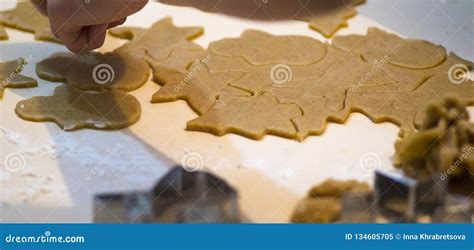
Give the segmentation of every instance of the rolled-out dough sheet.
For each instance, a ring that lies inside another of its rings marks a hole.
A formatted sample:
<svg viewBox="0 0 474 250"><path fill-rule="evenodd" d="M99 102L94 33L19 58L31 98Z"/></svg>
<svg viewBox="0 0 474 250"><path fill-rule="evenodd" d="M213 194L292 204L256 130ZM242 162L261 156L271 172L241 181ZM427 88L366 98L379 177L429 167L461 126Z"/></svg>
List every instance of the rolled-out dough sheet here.
<svg viewBox="0 0 474 250"><path fill-rule="evenodd" d="M8 35L3 25L0 25L0 40L6 40L8 39Z"/></svg>
<svg viewBox="0 0 474 250"><path fill-rule="evenodd" d="M456 96L469 104L474 105L474 82L466 77L472 62L461 59L454 52L448 55L443 47L423 40L405 39L376 28L371 27L365 36L354 35L334 37L332 44L323 44L317 40L301 36L275 36L258 30L247 30L238 38L228 38L212 42L205 54L204 59L192 65L185 76L175 81L171 81L153 95L153 102L184 100L201 116L187 124L187 130L206 132L220 136L230 133L235 133L258 141L266 135L274 135L302 141L309 136L323 134L328 122L345 123L352 112L361 112L376 123L391 122L401 127L401 135L418 127L417 115L431 103L437 101L434 96ZM458 68L465 68L465 72L453 72Z"/></svg>

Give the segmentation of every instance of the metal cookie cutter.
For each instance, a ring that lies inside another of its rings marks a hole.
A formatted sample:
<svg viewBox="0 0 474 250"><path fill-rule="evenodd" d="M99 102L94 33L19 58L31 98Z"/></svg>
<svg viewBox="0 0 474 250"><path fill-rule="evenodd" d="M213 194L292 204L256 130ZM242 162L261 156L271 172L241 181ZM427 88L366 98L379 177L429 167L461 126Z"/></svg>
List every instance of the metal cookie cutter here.
<svg viewBox="0 0 474 250"><path fill-rule="evenodd" d="M95 215L94 222L99 223L235 223L239 222L239 216L237 196L237 192L223 180L209 173L203 172L189 172L180 167L176 167L162 178L152 190L123 193L107 194L97 195L94 200L95 208Z"/></svg>
<svg viewBox="0 0 474 250"><path fill-rule="evenodd" d="M375 172L374 195L374 199L376 211L388 219L393 222L419 222L419 218L426 216L433 218L436 210L445 206L447 193L447 182L437 175L431 176L420 180L411 178L405 175L400 171L379 171Z"/></svg>
<svg viewBox="0 0 474 250"><path fill-rule="evenodd" d="M375 223L376 219L372 204L373 204L373 193L371 192L355 193L357 192L349 192L342 195L342 209L340 223Z"/></svg>
<svg viewBox="0 0 474 250"><path fill-rule="evenodd" d="M469 197L446 192L448 180L440 178L440 175L434 175L430 177L419 180L408 177L400 171L382 171L378 170L375 174L374 192L356 193L347 193L342 196L342 209L340 222L345 223L376 223L380 222L385 223L406 223L424 222L433 223L472 223L474 211L474 200Z"/></svg>

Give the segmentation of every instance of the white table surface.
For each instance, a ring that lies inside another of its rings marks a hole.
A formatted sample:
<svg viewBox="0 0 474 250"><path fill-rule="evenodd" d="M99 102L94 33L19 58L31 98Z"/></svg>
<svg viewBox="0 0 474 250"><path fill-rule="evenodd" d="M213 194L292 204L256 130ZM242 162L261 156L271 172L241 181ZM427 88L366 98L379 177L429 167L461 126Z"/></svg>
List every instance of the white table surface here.
<svg viewBox="0 0 474 250"><path fill-rule="evenodd" d="M239 191L241 210L251 222L287 222L296 202L303 197L310 187L328 178L372 181L374 168L360 166L366 155L381 159L379 168L390 168L398 127L389 123L375 124L362 115L353 114L346 125L331 124L324 135L306 139L303 143L267 135L262 141L253 141L237 135L218 137L204 133L185 131L186 122L198 116L183 102L149 104L150 97L160 87L151 81L138 90L132 92L141 102L143 113L140 121L128 129L112 132L85 130L65 133L53 123L35 123L23 121L14 114L14 107L18 101L38 95L50 95L58 84L39 80L39 87L34 89L7 89L0 105L0 161L15 151L24 158L24 167L18 172L7 171L4 166L0 167L0 199L1 204L0 217L3 222L91 222L91 198L93 193L147 188L168 171L173 161L180 163L185 155L198 154L208 170L225 179ZM474 61L473 0L369 0L368 3L358 8L360 14L349 20L349 28L341 29L338 34L364 34L369 26L376 26L408 38L420 38L439 44L467 59ZM193 8L172 6L151 2L145 9L128 19L126 25L146 27L165 16L172 16L177 25L199 25L205 27L207 33L196 41L203 46L207 46L209 42L227 37L237 37L245 29L258 29L275 34L299 34L325 40L320 34L309 29L306 23L298 21L275 21L253 20L220 14L206 13ZM34 41L31 34L8 29L11 39L0 43L0 60L9 60L31 55L35 63L55 52L66 51L63 47L50 43L42 43ZM103 51L112 49L123 42L109 37ZM33 62L25 67L24 75L35 76ZM7 4L2 1L0 8L7 8Z"/></svg>

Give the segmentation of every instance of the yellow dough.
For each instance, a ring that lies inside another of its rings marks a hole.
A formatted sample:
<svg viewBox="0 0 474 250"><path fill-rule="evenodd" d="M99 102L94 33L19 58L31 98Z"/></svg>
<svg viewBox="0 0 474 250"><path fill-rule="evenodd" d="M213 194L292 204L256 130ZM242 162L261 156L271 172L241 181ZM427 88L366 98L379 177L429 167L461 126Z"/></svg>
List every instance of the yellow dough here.
<svg viewBox="0 0 474 250"><path fill-rule="evenodd" d="M309 13L305 16L298 19L309 22L310 28L315 30L319 32L323 35L328 38L332 37L340 28L348 26L347 19L351 18L357 14L355 7L362 4L366 2L366 0L321 0L315 3L320 6L315 9L320 10L316 14Z"/></svg>
<svg viewBox="0 0 474 250"><path fill-rule="evenodd" d="M95 52L89 52L77 55L66 53L58 54L44 60L37 64L36 70L39 77L48 81L65 82L74 87L83 90L114 90L131 91L137 89L145 84L149 77L149 69L147 63L131 55L116 53L109 53L103 54Z"/></svg>
<svg viewBox="0 0 474 250"><path fill-rule="evenodd" d="M242 57L251 64L258 65L265 65L279 63L283 64L302 65L307 65L315 63L321 60L324 56L326 52L326 47L320 41L304 36L279 36L276 40L273 35L261 31L253 30L247 30L242 33L241 38L228 38L209 44L209 50L218 55L230 57Z"/></svg>
<svg viewBox="0 0 474 250"><path fill-rule="evenodd" d="M29 61L22 58L14 61L0 62L0 83L1 81L0 90L0 99L2 99L5 88L31 88L37 86L37 81L34 79L20 74L24 67Z"/></svg>
<svg viewBox="0 0 474 250"><path fill-rule="evenodd" d="M64 82L68 84L56 88L52 96L35 97L18 103L15 112L23 119L37 122L44 121L51 121L56 123L63 129L67 131L85 128L104 130L113 130L125 128L133 124L139 120L141 113L141 107L137 98L122 91L131 91L139 88L148 80L150 71L146 62L132 55L113 52L103 54L94 52L75 55L67 53L57 54L38 63L36 69L37 73L41 78L51 81Z"/></svg>
<svg viewBox="0 0 474 250"><path fill-rule="evenodd" d="M341 181L329 179L321 184L312 188L309 192L308 196L299 202L292 216L291 221L294 223L331 223L338 220L342 211L341 199L344 194L351 193L363 193L368 192L371 190L368 184L352 180L348 181Z"/></svg>
<svg viewBox="0 0 474 250"><path fill-rule="evenodd" d="M12 10L8 11L0 12L0 24L9 27L21 30L28 32L34 33L35 39L60 43L62 42L54 36L50 29L49 20L44 16L28 1L19 1L16 8Z"/></svg>
<svg viewBox="0 0 474 250"><path fill-rule="evenodd" d="M0 40L6 40L8 39L8 35L3 25L0 25Z"/></svg>
<svg viewBox="0 0 474 250"><path fill-rule="evenodd" d="M84 128L88 128L102 130L113 130L125 128L135 123L139 120L141 113L141 109L140 104L135 97L124 92L118 91L84 92L77 89L66 86L60 86L55 89L53 96L41 96L22 101L18 103L15 110L18 115L23 119L36 122L49 121L54 122L63 129L67 131Z"/></svg>
<svg viewBox="0 0 474 250"><path fill-rule="evenodd" d="M261 139L263 134L270 134L288 138L296 138L297 132L290 118L303 115L298 106L293 104L282 104L270 93L265 93L261 96L251 97L240 97L224 95L220 95L218 102L215 107L198 118L189 122L187 126L187 130L206 131L220 136L229 133L238 133L253 139ZM223 113L227 114L224 116L220 115Z"/></svg>
<svg viewBox="0 0 474 250"><path fill-rule="evenodd" d="M439 101L428 106L426 110L419 115L420 129L418 132L413 132L407 135L396 143L396 147L395 164L404 170L405 173L414 177L424 177L441 173L443 178L447 179L450 178L450 186L456 186L460 187L462 192L471 195L474 187L474 123L469 121L469 114L466 108L465 103L456 98L447 98ZM462 185L467 182L471 184Z"/></svg>
<svg viewBox="0 0 474 250"><path fill-rule="evenodd" d="M447 55L444 48L425 41L404 39L371 27L366 36L343 36L334 38L334 44L324 44L314 39L301 36L276 36L259 31L249 30L244 32L240 38L229 38L213 42L200 58L192 64L184 75L170 73L162 75L167 83L151 97L154 103L184 100L201 116L189 122L186 129L216 134L221 136L227 133L235 133L254 139L260 139L269 134L300 140L309 136L323 134L328 122L345 123L353 111L364 114L376 123L391 122L401 127L401 133L416 129L419 125L416 116L434 100L447 95L455 96L469 104L474 104L474 82L466 78L453 83L453 68L459 67L469 69L473 64L452 53Z"/></svg>
<svg viewBox="0 0 474 250"><path fill-rule="evenodd" d="M325 198L317 199L311 198L307 198L299 202L291 218L291 223L321 223L326 224L334 222L338 220L342 211L342 206L340 200L333 198Z"/></svg>
<svg viewBox="0 0 474 250"><path fill-rule="evenodd" d="M417 115L429 106L432 102L438 102L442 97L453 96L470 105L474 105L474 82L466 78L465 81L458 84L451 82L450 77L450 70L461 65L466 68L471 68L471 62L466 61L451 53L445 62L439 66L428 70L416 71L420 76L417 78L414 77L409 81L390 84L380 87L366 86L362 86L356 91L349 91L346 100L346 108L344 112L346 116L351 112L357 111L363 113L376 123L383 122L391 122L401 127L402 134L410 131L419 128L420 122L416 120ZM403 78L402 74L397 74L399 79Z"/></svg>
<svg viewBox="0 0 474 250"><path fill-rule="evenodd" d="M341 197L344 193L351 192L356 192L360 193L362 192L366 192L370 190L370 188L367 183L363 183L353 180L345 181L341 181L329 179L319 185L312 188L309 192L309 197L318 198L328 197L332 197L336 198Z"/></svg>
<svg viewBox="0 0 474 250"><path fill-rule="evenodd" d="M383 58L388 58L389 63L396 66L412 69L425 69L437 66L443 62L446 58L446 51L443 47L435 45L426 41L420 40L404 39L376 28L370 28L366 36L353 35L334 37L332 44L336 47L348 51L350 50L356 52L362 56L364 60L372 63L376 63Z"/></svg>
<svg viewBox="0 0 474 250"><path fill-rule="evenodd" d="M244 76L242 72L234 72L210 73L205 65L201 62L197 62L190 67L192 70L185 76L176 78L175 82L171 82L165 85L157 92L152 97L152 103L169 102L179 100L186 100L190 105L199 115L209 110L214 104L219 93L220 94L231 94L239 96L250 96L249 93L227 85L232 81Z"/></svg>
<svg viewBox="0 0 474 250"><path fill-rule="evenodd" d="M182 76L193 61L199 58L204 50L202 47L191 41L203 34L203 28L199 27L176 27L173 23L171 18L167 17L157 22L147 29L143 28L129 27L121 27L110 30L110 34L116 37L131 40L115 51L122 53L132 54L147 61L153 69L154 79L160 84L164 85L169 78L167 75L169 74Z"/></svg>

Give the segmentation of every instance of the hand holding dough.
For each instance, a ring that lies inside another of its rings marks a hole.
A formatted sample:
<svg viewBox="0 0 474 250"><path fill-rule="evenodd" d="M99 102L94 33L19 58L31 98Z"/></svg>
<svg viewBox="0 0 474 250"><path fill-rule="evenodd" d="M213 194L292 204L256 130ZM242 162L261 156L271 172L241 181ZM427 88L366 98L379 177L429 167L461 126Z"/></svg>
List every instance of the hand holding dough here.
<svg viewBox="0 0 474 250"><path fill-rule="evenodd" d="M113 1L107 0L79 1L63 0L47 1L35 0L34 2L43 13L48 16L53 33L63 42L68 49L76 53L93 50L102 46L105 40L107 29L117 26L125 22L126 18L142 9L148 1L146 0L127 0Z"/></svg>

